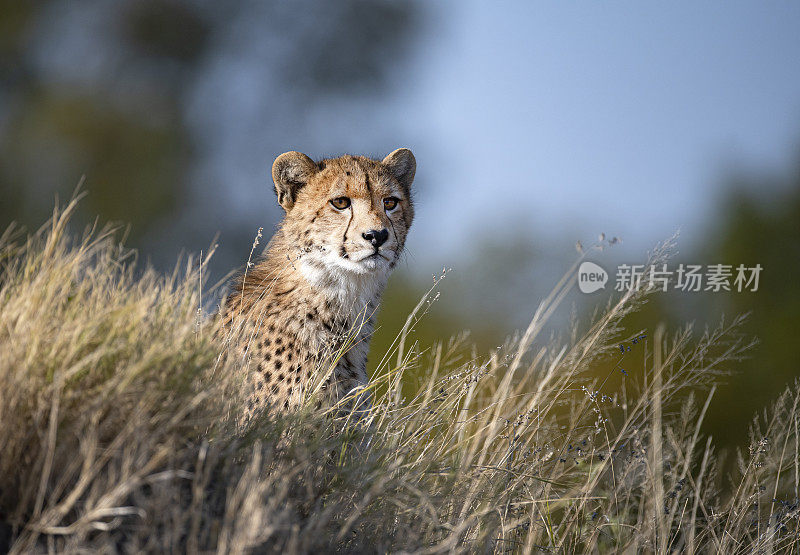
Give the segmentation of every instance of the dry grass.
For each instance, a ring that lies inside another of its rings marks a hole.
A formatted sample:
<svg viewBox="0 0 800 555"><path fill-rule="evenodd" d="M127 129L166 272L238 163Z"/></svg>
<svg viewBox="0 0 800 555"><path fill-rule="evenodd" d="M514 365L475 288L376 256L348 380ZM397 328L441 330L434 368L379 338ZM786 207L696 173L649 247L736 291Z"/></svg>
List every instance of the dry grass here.
<svg viewBox="0 0 800 555"><path fill-rule="evenodd" d="M74 202L31 238L7 232L0 243L0 539L13 553L55 551L321 552L445 551L524 552L670 551L740 553L798 550L798 428L800 388L792 388L753 424L751 453L742 455L737 475L720 477L713 442L700 433L701 421L713 397L715 377L749 346L736 335L737 321L725 323L693 344L688 328L670 335L661 327L637 342L620 327L620 319L644 302L646 292L623 295L582 327L575 326L558 339L541 338L546 322L573 283L570 273L542 303L526 331L499 350L476 359L454 340L421 354L413 341L413 325L428 305L422 300L376 373L374 407L360 423L350 425L309 410L283 418L261 417L243 430L234 426L241 404L235 368L219 356L226 347L214 338L215 320L198 318L201 286L197 260L167 278L145 269L137 274L129 255L106 229L73 241L65 231ZM400 387L404 371L422 367L428 377L417 398L403 399ZM592 379L593 364L611 359L617 364L603 380ZM730 482L732 494L720 494L720 484ZM657 251L650 262L662 260L664 251ZM619 343L632 347L624 355Z"/></svg>

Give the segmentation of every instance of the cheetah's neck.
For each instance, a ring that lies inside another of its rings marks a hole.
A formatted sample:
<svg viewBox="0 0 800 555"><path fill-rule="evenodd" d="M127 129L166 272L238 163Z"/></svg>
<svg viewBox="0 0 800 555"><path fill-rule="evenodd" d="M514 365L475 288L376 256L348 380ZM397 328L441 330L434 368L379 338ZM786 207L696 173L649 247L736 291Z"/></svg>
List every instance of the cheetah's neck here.
<svg viewBox="0 0 800 555"><path fill-rule="evenodd" d="M387 282L388 274L383 272L358 274L340 269L320 266L311 262L301 261L299 268L299 273L308 285L328 299L332 301L340 313L353 323L360 319L365 320L371 317L379 304L381 296Z"/></svg>

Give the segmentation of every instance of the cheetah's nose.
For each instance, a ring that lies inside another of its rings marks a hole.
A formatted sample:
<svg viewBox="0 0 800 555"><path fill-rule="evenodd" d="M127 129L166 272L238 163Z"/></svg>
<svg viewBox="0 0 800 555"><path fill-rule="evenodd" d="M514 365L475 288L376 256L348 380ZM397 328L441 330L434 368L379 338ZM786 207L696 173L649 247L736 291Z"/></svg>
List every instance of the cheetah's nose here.
<svg viewBox="0 0 800 555"><path fill-rule="evenodd" d="M376 249L386 242L389 236L389 231L385 228L381 230L370 230L366 232L362 233L362 237L373 245Z"/></svg>

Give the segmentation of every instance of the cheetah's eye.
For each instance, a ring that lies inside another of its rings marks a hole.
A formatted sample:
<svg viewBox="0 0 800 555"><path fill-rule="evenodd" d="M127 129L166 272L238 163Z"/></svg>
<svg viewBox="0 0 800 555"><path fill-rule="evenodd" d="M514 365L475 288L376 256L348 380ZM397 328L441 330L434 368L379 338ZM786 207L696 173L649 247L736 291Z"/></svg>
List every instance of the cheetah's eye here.
<svg viewBox="0 0 800 555"><path fill-rule="evenodd" d="M351 205L351 200L347 197L339 197L334 199L330 200L331 205L338 210L343 210L347 208Z"/></svg>
<svg viewBox="0 0 800 555"><path fill-rule="evenodd" d="M395 197L388 197L383 200L385 210L390 211L397 207L398 203L399 203L399 199Z"/></svg>

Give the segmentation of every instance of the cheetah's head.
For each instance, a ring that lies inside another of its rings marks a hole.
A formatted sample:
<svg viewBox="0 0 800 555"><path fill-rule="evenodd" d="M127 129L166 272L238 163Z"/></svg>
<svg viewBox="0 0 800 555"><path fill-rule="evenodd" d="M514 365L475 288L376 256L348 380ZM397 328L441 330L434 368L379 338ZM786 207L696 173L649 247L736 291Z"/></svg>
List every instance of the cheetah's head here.
<svg viewBox="0 0 800 555"><path fill-rule="evenodd" d="M279 155L271 168L279 202L286 212L282 229L285 240L297 249L302 260L316 269L348 274L388 273L400 257L414 214L410 188L415 175L416 161L410 150L401 147L379 161L359 156L345 156L316 163L304 154L292 151Z"/></svg>

